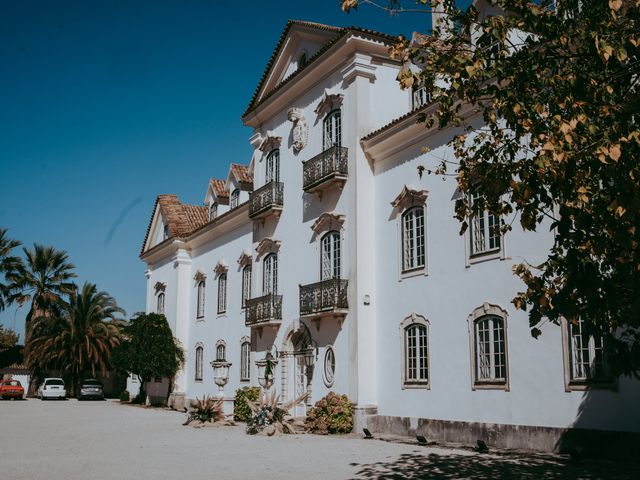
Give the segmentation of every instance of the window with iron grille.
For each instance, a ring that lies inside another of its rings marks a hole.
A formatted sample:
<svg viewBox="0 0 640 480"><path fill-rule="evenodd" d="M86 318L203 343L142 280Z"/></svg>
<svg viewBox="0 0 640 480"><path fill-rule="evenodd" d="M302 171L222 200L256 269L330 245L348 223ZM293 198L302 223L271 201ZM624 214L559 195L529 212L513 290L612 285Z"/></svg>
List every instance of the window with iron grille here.
<svg viewBox="0 0 640 480"><path fill-rule="evenodd" d="M341 110L332 110L325 118L323 124L323 150L326 150L334 146L341 146Z"/></svg>
<svg viewBox="0 0 640 480"><path fill-rule="evenodd" d="M227 294L227 273L221 273L218 278L218 304L217 313L220 314L226 312Z"/></svg>
<svg viewBox="0 0 640 480"><path fill-rule="evenodd" d="M425 227L424 208L420 206L408 209L402 216L402 232L403 254L402 263L403 261L403 271L407 271L424 267L426 262L425 249Z"/></svg>
<svg viewBox="0 0 640 480"><path fill-rule="evenodd" d="M197 318L201 318L204 317L205 305L205 281L200 281L197 285Z"/></svg>
<svg viewBox="0 0 640 480"><path fill-rule="evenodd" d="M232 192L230 196L230 208L234 208L238 206L239 205L240 191L240 190L236 188Z"/></svg>
<svg viewBox="0 0 640 480"><path fill-rule="evenodd" d="M161 293L158 294L157 299L157 313L160 314L164 314L165 300L165 294L161 292Z"/></svg>
<svg viewBox="0 0 640 480"><path fill-rule="evenodd" d="M477 255L500 250L501 246L501 237L499 217L491 213L484 208L482 198L477 194L470 195L470 205L473 213L469 222L469 229L470 249L471 255Z"/></svg>
<svg viewBox="0 0 640 480"><path fill-rule="evenodd" d="M203 347L199 345L196 349L195 372L195 381L203 381Z"/></svg>
<svg viewBox="0 0 640 480"><path fill-rule="evenodd" d="M604 338L600 335L591 335L586 330L585 324L583 319L579 319L576 323L567 323L569 344L569 363L570 381L577 383L584 383L596 380L610 381L611 379L606 368L605 357Z"/></svg>
<svg viewBox="0 0 640 480"><path fill-rule="evenodd" d="M340 233L336 231L331 231L323 236L321 242L321 280L326 280L341 277L341 256Z"/></svg>
<svg viewBox="0 0 640 480"><path fill-rule="evenodd" d="M250 342L246 341L241 344L241 360L240 364L241 366L241 370L240 381L250 381Z"/></svg>
<svg viewBox="0 0 640 480"><path fill-rule="evenodd" d="M405 375L404 378L405 384L411 384L428 383L429 378L428 363L428 329L426 324L420 323L415 323L404 328Z"/></svg>
<svg viewBox="0 0 640 480"><path fill-rule="evenodd" d="M279 182L279 174L280 160L279 149L275 149L268 154L266 161L266 184L272 181Z"/></svg>
<svg viewBox="0 0 640 480"><path fill-rule="evenodd" d="M278 287L277 283L278 275L278 259L276 254L272 253L265 257L263 264L263 295L272 294L277 294Z"/></svg>
<svg viewBox="0 0 640 480"><path fill-rule="evenodd" d="M475 320L473 325L474 347L474 356L475 364L474 379L475 383L481 383L506 384L507 380L507 360L505 326L505 320L500 317L492 315L485 315Z"/></svg>
<svg viewBox="0 0 640 480"><path fill-rule="evenodd" d="M252 266L247 264L242 271L242 298L241 302L242 308L244 308L247 300L251 298L251 288Z"/></svg>
<svg viewBox="0 0 640 480"><path fill-rule="evenodd" d="M413 89L412 96L412 108L415 109L419 108L431 102L431 96L430 92L428 92L426 87L422 85L417 87Z"/></svg>

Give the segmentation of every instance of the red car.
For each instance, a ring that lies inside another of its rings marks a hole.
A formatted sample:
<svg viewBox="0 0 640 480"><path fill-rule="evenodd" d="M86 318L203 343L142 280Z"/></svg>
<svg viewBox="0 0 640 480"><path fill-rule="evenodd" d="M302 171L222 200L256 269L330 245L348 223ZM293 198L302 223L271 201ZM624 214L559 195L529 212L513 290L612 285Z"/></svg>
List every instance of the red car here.
<svg viewBox="0 0 640 480"><path fill-rule="evenodd" d="M23 398L24 394L24 389L21 384L19 380L4 380L0 382L0 397L3 399L15 398L19 399Z"/></svg>

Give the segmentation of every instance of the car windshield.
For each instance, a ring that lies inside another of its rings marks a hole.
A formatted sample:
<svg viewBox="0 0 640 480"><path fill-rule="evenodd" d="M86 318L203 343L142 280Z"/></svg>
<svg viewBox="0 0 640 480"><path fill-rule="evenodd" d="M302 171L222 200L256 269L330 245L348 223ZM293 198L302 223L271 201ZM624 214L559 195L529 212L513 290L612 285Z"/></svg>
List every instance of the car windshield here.
<svg viewBox="0 0 640 480"><path fill-rule="evenodd" d="M15 380L11 381L9 381L3 382L4 385L13 386L21 386L21 383L19 381Z"/></svg>
<svg viewBox="0 0 640 480"><path fill-rule="evenodd" d="M101 385L100 381L96 380L86 380L84 381L83 382L83 386L101 386Z"/></svg>
<svg viewBox="0 0 640 480"><path fill-rule="evenodd" d="M60 379L50 379L45 382L46 385L59 385L64 386L64 382Z"/></svg>

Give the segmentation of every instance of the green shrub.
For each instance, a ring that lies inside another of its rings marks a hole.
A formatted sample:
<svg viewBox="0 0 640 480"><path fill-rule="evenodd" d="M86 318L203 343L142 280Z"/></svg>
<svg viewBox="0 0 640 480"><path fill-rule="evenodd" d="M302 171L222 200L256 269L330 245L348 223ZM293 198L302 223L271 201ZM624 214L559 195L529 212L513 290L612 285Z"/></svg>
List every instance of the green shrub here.
<svg viewBox="0 0 640 480"><path fill-rule="evenodd" d="M120 402L129 402L130 398L130 395L128 391L126 390L124 390L120 395Z"/></svg>
<svg viewBox="0 0 640 480"><path fill-rule="evenodd" d="M247 401L255 402L258 400L260 392L260 387L243 387L236 391L234 406L234 420L239 421L248 422L252 416L252 412Z"/></svg>
<svg viewBox="0 0 640 480"><path fill-rule="evenodd" d="M184 425L186 425L193 421L198 421L202 423L208 422L212 423L224 420L223 407L223 399L219 398L211 397L207 395L200 399L196 398L195 405L192 406L187 418L187 420Z"/></svg>
<svg viewBox="0 0 640 480"><path fill-rule="evenodd" d="M353 427L353 416L351 403L346 395L339 395L330 391L328 395L316 402L315 406L309 409L305 423L305 427L310 433L325 434L350 433Z"/></svg>

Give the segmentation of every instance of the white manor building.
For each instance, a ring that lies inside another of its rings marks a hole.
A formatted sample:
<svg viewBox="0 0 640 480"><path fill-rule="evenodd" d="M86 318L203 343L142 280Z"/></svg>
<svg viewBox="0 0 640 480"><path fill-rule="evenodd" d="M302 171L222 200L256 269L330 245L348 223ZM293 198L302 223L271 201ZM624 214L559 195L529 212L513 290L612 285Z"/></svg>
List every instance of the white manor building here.
<svg viewBox="0 0 640 480"><path fill-rule="evenodd" d="M531 337L526 314L515 309L510 301L522 285L511 270L514 263L542 261L553 239L553 232L524 233L516 227L505 236L495 235L496 218L486 213L473 221L467 234L462 237L452 211L457 193L455 179L417 175L417 166L454 156L447 144L453 133L415 124L416 114L433 109L424 91L401 91L395 79L401 66L387 56L394 37L362 28L339 28L302 21L288 22L242 119L253 131L250 141L254 152L246 165L231 164L227 179L210 179L202 206L185 205L174 195L158 196L140 257L148 265L146 311L164 313L186 352L186 364L174 383L169 401L178 409L194 398L217 393L210 361L223 358L232 363L225 395L230 402L238 387L258 385L256 363L270 351L278 357L275 388L285 400L309 391L308 406L331 391L347 394L354 405L357 431L366 426L375 433L423 434L430 439L471 444L482 438L490 445L545 450L568 448L581 439L607 438L606 444L638 442L640 383L627 378L609 378L602 363L602 343L574 328L549 326L537 341ZM313 350L314 366L306 366L304 355Z"/></svg>

